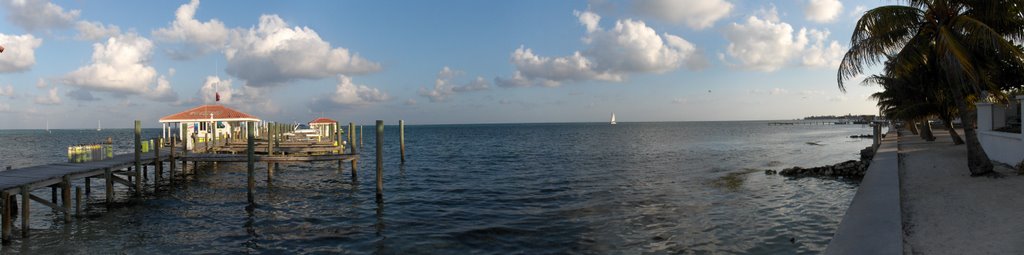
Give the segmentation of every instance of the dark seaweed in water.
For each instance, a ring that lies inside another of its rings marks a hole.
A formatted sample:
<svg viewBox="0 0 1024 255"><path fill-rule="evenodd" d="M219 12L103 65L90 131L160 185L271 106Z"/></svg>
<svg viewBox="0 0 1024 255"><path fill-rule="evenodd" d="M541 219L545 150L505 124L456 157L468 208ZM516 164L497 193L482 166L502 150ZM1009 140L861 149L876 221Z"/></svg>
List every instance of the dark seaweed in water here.
<svg viewBox="0 0 1024 255"><path fill-rule="evenodd" d="M817 125L770 126L765 122L682 122L676 123L542 124L407 126L407 164L398 164L397 128L388 125L385 146L385 205L374 204L374 161L372 153L363 156L358 177L354 182L347 167L339 174L336 163L281 164L271 185L258 182L257 205L250 213L245 208L245 164L200 165L202 172L183 186L165 190L144 200L130 200L125 189L117 192L121 204L108 208L103 203L102 180L95 180L87 209L88 216L66 225L49 209L33 203L31 239L15 238L13 244L2 247L2 253L128 253L132 254L177 253L432 253L436 254L661 253L819 253L823 251L855 190L854 184L811 178L792 180L776 175L747 174L736 190L718 188L707 183L743 168L762 168L772 160L783 166L828 164L857 158L857 152L871 141L847 137L867 131L858 125L827 126ZM42 131L0 130L0 165L24 166L65 161L66 146L114 139L115 151L122 154L130 148L131 131L110 129L99 132L92 130L54 130L51 135ZM375 147L372 134L367 133L364 153ZM257 180L265 180L265 164L257 164ZM49 198L49 189L39 189L35 195ZM159 135L159 130L146 129L144 137ZM804 141L818 141L829 146L807 146Z"/></svg>

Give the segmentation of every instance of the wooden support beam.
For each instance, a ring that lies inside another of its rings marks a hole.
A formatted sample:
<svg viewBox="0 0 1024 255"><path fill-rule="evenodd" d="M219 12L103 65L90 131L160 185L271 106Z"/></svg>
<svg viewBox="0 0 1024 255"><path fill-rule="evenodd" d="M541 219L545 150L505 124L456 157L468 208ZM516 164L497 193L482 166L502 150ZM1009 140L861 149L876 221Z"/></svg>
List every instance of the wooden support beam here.
<svg viewBox="0 0 1024 255"><path fill-rule="evenodd" d="M383 154L384 124L383 120L377 120L376 123L376 171L377 169L376 178L376 186L377 190L376 195L376 200L379 204L383 202Z"/></svg>
<svg viewBox="0 0 1024 255"><path fill-rule="evenodd" d="M71 222L71 180L69 175L64 175L61 190L62 188L62 199L64 215L64 219L65 223Z"/></svg>
<svg viewBox="0 0 1024 255"><path fill-rule="evenodd" d="M160 157L160 151L163 145L163 139L158 137L159 138L155 138L156 142L154 147L155 147L154 153L155 157L154 162L155 167L154 182L153 181L154 187L154 191L159 184L163 173L163 163Z"/></svg>
<svg viewBox="0 0 1024 255"><path fill-rule="evenodd" d="M401 163L405 164L405 147L404 136L405 138L404 131L404 120L399 120L400 138L400 147Z"/></svg>
<svg viewBox="0 0 1024 255"><path fill-rule="evenodd" d="M108 205L112 203L113 201L113 179L114 177L110 168L105 168L104 171L105 171L104 176L105 174L105 201Z"/></svg>
<svg viewBox="0 0 1024 255"><path fill-rule="evenodd" d="M169 183L173 188L175 176L174 172L176 167L175 152L176 149L175 144L175 137L172 135L170 138L169 162Z"/></svg>
<svg viewBox="0 0 1024 255"><path fill-rule="evenodd" d="M64 209L62 206L55 203L52 203L42 198L29 194L28 196L30 199L59 212L60 211L64 211Z"/></svg>
<svg viewBox="0 0 1024 255"><path fill-rule="evenodd" d="M30 186L24 185L20 187L22 199L22 219L21 230L23 238L27 238L29 234L30 205Z"/></svg>
<svg viewBox="0 0 1024 255"><path fill-rule="evenodd" d="M0 227L2 234L0 234L0 240L2 240L2 244L5 245L10 244L11 240L12 218L11 220L13 207L11 205L15 203L10 200L13 200L13 196L7 191L2 191L4 192L0 192L0 198L2 198L2 223L0 223Z"/></svg>
<svg viewBox="0 0 1024 255"><path fill-rule="evenodd" d="M247 152L247 173L248 191L247 195L248 201L250 205L254 204L254 190L255 186L254 171L254 163L255 159L254 150L254 138L253 134L255 122L250 122L247 126L248 133L247 138L248 149Z"/></svg>
<svg viewBox="0 0 1024 255"><path fill-rule="evenodd" d="M81 216L82 206L82 192L81 187L75 187L75 192L76 194L75 198L76 202L75 203L76 207L75 214L77 216Z"/></svg>
<svg viewBox="0 0 1024 255"><path fill-rule="evenodd" d="M134 156L135 174L136 172L135 181L135 196L142 196L142 177L141 152L141 120L135 120L134 131L135 151Z"/></svg>

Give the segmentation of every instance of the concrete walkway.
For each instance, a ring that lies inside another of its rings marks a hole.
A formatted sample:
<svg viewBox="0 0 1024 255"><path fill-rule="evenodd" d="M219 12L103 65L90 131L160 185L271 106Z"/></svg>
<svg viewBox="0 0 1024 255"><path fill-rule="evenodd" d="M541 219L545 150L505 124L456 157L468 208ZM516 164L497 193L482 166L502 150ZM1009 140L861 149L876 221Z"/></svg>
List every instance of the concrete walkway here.
<svg viewBox="0 0 1024 255"><path fill-rule="evenodd" d="M966 145L954 146L946 130L934 129L937 141L927 142L905 131L899 139L901 198L904 228L904 250L906 254L1024 254L1024 176L1018 176L1012 169L997 166L995 170L1002 173L1007 177L998 179L986 177L970 177L966 162Z"/></svg>

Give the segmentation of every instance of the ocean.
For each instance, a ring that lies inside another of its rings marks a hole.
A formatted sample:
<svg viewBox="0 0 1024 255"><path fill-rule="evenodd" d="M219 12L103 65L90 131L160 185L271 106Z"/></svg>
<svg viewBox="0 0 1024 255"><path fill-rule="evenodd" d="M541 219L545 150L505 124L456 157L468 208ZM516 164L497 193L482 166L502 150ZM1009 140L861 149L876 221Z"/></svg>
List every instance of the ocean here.
<svg viewBox="0 0 1024 255"><path fill-rule="evenodd" d="M771 125L766 121L727 122L583 123L543 124L406 125L407 163L399 163L398 126L386 126L384 146L384 204L375 203L374 127L367 126L357 178L352 179L348 162L340 174L335 162L280 164L270 185L266 184L266 164L257 164L256 208L246 211L246 164L200 165L200 171L183 184L137 200L120 188L117 193L119 203L110 207L103 203L102 180L96 179L83 216L66 225L51 209L33 204L31 238L15 237L13 243L0 248L3 253L50 253L73 254L122 253L137 254L228 253L535 254L736 253L740 254L819 253L824 251L858 186L854 180L810 178L795 179L762 173L764 169L820 166L859 158L859 150L872 144L870 139L848 138L852 135L872 133L866 125ZM102 130L0 130L0 166L21 167L66 161L66 146L114 139L116 154L131 151L132 129ZM143 138L157 137L159 129L144 129ZM39 189L35 195L49 198L49 189Z"/></svg>

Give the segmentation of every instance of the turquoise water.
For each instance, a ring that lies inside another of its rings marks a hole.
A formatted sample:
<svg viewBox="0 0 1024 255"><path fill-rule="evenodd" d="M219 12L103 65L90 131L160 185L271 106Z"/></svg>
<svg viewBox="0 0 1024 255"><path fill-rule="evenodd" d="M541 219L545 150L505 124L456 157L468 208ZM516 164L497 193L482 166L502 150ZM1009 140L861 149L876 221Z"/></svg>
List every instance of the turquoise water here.
<svg viewBox="0 0 1024 255"><path fill-rule="evenodd" d="M772 126L765 122L668 122L660 123L595 123L406 126L407 163L399 164L397 127L387 126L385 144L385 204L375 204L375 156L364 153L357 178L352 179L348 163L340 174L335 163L284 164L276 171L273 184L258 181L257 208L246 211L245 164L200 165L200 173L178 188L164 188L143 200L131 200L123 189L117 193L120 204L107 208L100 187L88 199L87 216L67 225L49 209L33 206L33 236L2 247L2 252L107 253L378 253L393 254L702 253L820 253L828 243L856 189L856 182L824 179L791 179L747 170L830 164L857 158L859 150L870 145L870 139L850 139L849 135L870 133L870 128L860 125ZM102 131L88 130L0 130L0 165L25 166L66 161L67 145L94 143L112 136L117 154L131 149L131 129ZM731 173L739 173L739 186L719 185L715 181ZM375 148L373 135L366 134L365 152ZM257 180L265 180L265 165L257 164ZM143 137L155 137L160 130L146 129ZM49 189L35 191L39 197L49 197Z"/></svg>

